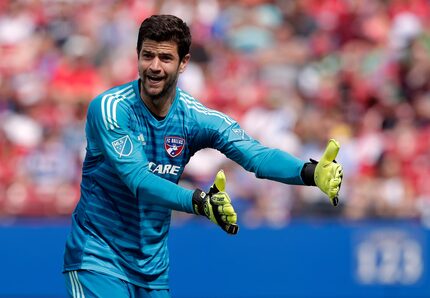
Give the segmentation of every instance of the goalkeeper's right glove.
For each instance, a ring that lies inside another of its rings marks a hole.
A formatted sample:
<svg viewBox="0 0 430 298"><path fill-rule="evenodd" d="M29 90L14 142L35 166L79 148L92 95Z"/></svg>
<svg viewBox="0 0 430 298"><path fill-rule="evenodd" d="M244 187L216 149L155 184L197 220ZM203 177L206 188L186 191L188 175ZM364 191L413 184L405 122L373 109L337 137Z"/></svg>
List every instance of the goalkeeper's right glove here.
<svg viewBox="0 0 430 298"><path fill-rule="evenodd" d="M219 226L229 234L236 235L239 228L237 224L237 215L231 203L231 200L225 190L225 186L226 180L224 172L221 169L217 174L214 182L210 189L209 193L206 193L199 189L196 190L193 195L192 201L194 213L198 215L203 215Z"/></svg>
<svg viewBox="0 0 430 298"><path fill-rule="evenodd" d="M324 152L319 162L311 159L311 162L304 165L301 175L303 180L306 185L315 185L329 197L329 199L333 206L337 206L339 204L338 193L339 193L343 177L343 171L342 166L335 161L335 159L340 149L340 145L335 139L330 139Z"/></svg>

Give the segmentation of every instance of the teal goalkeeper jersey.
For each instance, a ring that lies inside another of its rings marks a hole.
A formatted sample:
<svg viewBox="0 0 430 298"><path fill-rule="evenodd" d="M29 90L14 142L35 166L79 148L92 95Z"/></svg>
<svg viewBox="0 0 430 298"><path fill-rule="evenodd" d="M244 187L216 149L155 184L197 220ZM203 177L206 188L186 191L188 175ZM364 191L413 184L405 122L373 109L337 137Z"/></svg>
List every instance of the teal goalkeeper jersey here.
<svg viewBox="0 0 430 298"><path fill-rule="evenodd" d="M205 148L215 148L260 178L265 178L289 184L303 184L300 175L304 162L280 150L265 147L247 135L234 120L222 113L209 109L187 93L178 88L172 105L166 117L157 121L140 98L137 80L108 90L97 97L89 105L86 125L87 147L83 165L80 200L72 216L72 228L66 243L63 271L83 269L92 270L114 276L142 287L154 289L167 289L169 262L167 243L172 209L193 214L191 200L193 191L177 185L185 166L196 151Z"/></svg>

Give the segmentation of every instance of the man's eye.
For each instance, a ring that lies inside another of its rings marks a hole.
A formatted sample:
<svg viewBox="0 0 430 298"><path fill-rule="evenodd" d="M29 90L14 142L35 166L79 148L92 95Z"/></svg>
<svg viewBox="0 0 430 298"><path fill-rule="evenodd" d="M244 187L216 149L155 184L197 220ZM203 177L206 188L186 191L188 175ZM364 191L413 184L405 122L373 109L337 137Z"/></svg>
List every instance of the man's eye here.
<svg viewBox="0 0 430 298"><path fill-rule="evenodd" d="M159 58L163 61L171 61L172 59L172 57L170 56L162 56Z"/></svg>

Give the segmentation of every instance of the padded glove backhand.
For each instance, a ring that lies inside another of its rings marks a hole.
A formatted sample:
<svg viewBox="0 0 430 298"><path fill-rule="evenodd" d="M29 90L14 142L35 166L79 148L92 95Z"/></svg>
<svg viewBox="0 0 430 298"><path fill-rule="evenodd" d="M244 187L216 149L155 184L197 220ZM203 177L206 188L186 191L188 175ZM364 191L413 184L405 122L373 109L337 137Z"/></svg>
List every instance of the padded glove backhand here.
<svg viewBox="0 0 430 298"><path fill-rule="evenodd" d="M338 196L340 189L343 177L343 170L340 164L336 163L335 159L339 151L340 147L339 143L336 140L332 139L329 141L321 159L317 164L315 169L314 176L314 180L316 185L326 194L327 194L333 206L337 206L339 201Z"/></svg>
<svg viewBox="0 0 430 298"><path fill-rule="evenodd" d="M229 196L225 191L226 178L224 173L221 169L217 174L214 182L210 189L209 193L206 193L198 189L193 193L193 204L194 214L203 215L219 226L229 234L237 234L238 230L237 219L237 215L231 203L231 200Z"/></svg>

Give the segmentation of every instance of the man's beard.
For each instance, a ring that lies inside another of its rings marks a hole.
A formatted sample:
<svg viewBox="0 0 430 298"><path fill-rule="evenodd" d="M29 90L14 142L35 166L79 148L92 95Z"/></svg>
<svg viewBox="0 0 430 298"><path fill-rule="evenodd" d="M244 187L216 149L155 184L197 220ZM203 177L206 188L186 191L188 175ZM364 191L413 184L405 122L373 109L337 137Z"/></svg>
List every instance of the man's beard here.
<svg viewBox="0 0 430 298"><path fill-rule="evenodd" d="M149 93L145 85L146 84L142 84L142 90L143 94L150 98L153 101L157 101L163 98L170 93L172 92L175 87L178 79L179 74L176 74L176 75L165 81L165 84L160 92L156 94L153 94Z"/></svg>

